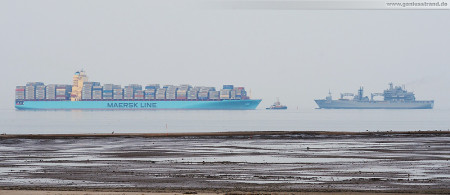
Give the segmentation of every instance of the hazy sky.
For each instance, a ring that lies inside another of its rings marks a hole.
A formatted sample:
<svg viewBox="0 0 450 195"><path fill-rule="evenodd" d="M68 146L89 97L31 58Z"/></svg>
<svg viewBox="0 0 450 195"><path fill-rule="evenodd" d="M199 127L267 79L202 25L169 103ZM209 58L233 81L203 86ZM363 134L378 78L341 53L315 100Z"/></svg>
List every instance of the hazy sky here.
<svg viewBox="0 0 450 195"><path fill-rule="evenodd" d="M0 61L1 67L0 108L13 108L15 85L25 85L27 81L41 81L47 84L71 84L73 73L83 67L92 81L120 84L138 83L183 84L202 85L219 87L225 84L244 86L251 91L252 98L263 98L260 108L270 105L278 97L291 108L298 106L302 109L311 109L316 107L313 99L325 97L330 89L336 98L340 92L355 92L363 84L367 96L371 92L382 92L391 81L397 84L405 84L407 89L416 92L416 99L435 99L435 108L450 108L450 10L321 10L223 9L204 6L205 1L175 1L171 0L117 1L108 0L102 1L40 1L0 0Z"/></svg>

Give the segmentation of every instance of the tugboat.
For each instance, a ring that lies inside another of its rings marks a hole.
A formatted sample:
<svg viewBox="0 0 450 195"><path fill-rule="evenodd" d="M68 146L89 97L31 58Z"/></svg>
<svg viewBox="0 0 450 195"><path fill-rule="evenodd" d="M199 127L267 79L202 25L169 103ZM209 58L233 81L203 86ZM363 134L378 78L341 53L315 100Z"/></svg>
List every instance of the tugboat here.
<svg viewBox="0 0 450 195"><path fill-rule="evenodd" d="M279 98L277 98L277 100L274 104L267 108L265 109L270 110L282 110L287 109L287 106L283 105L282 106L279 100Z"/></svg>

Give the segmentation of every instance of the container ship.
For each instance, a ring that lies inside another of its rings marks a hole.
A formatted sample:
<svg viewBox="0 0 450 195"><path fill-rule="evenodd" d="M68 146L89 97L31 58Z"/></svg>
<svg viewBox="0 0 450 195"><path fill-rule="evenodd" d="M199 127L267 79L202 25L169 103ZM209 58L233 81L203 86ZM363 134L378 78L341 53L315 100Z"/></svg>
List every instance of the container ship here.
<svg viewBox="0 0 450 195"><path fill-rule="evenodd" d="M366 96L364 96L364 92L363 87L359 88L357 96L352 93L341 93L341 98L337 100L333 100L330 91L328 96L324 99L316 99L315 101L319 107L325 109L432 109L434 105L434 100L416 101L414 93L406 91L404 87L396 86L394 87L392 83L389 83L389 88L382 93L371 93L371 97L370 99ZM374 100L374 96L382 96L385 98L382 100ZM353 99L347 99L344 97L353 97Z"/></svg>
<svg viewBox="0 0 450 195"><path fill-rule="evenodd" d="M50 110L55 109L74 110L85 109L89 110L96 109L114 110L127 109L171 109L238 110L251 110L256 108L262 99L250 99L243 87L235 87L232 85L223 85L223 88L217 91L214 87L193 87L190 85L165 85L161 87L159 84L149 84L143 87L138 84L131 84L122 88L121 85L109 84L100 85L100 82L89 82L85 71L77 71L73 77L73 85L59 84L50 84L46 85L41 82L29 82L24 86L16 86L15 97L15 108L22 110Z"/></svg>

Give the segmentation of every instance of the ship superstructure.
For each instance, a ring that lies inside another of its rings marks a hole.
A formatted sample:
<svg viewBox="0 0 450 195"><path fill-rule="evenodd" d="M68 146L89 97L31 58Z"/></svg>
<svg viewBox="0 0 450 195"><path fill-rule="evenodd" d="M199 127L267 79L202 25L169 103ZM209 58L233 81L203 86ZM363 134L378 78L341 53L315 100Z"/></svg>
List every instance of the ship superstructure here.
<svg viewBox="0 0 450 195"><path fill-rule="evenodd" d="M319 99L315 100L319 108L330 109L432 109L434 105L434 100L416 101L414 92L408 92L405 87L397 86L394 87L392 83L389 83L389 88L382 93L371 93L370 100L368 96L364 96L364 90L361 86L356 96L352 93L341 93L341 98L337 100L333 100L330 91L328 96L324 99ZM383 96L383 100L373 100L377 96ZM354 97L351 99L346 99L347 96Z"/></svg>
<svg viewBox="0 0 450 195"><path fill-rule="evenodd" d="M71 101L78 101L82 100L82 91L84 82L88 82L88 78L86 74L83 70L76 72L73 77L73 82L71 94Z"/></svg>
<svg viewBox="0 0 450 195"><path fill-rule="evenodd" d="M244 110L255 109L261 101L260 99L250 99L244 87L234 87L234 85L223 85L222 89L216 91L215 87L209 87L185 85L169 85L149 84L144 86L137 84L132 84L122 87L121 85L109 84L100 85L100 82L91 82L84 71L77 71L73 77L73 81L72 85L60 84L52 84L46 85L41 82L30 82L23 86L16 86L16 94L15 107L18 109L214 109L226 110L233 109Z"/></svg>

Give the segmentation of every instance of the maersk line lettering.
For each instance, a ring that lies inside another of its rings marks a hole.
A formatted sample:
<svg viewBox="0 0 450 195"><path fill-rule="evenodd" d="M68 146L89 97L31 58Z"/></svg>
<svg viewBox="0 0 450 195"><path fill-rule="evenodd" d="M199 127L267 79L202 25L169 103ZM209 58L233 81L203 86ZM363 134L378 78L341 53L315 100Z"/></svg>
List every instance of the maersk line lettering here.
<svg viewBox="0 0 450 195"><path fill-rule="evenodd" d="M157 107L157 103L107 103L107 107L110 108L155 108Z"/></svg>

